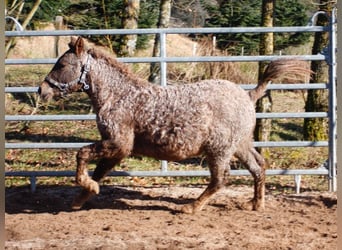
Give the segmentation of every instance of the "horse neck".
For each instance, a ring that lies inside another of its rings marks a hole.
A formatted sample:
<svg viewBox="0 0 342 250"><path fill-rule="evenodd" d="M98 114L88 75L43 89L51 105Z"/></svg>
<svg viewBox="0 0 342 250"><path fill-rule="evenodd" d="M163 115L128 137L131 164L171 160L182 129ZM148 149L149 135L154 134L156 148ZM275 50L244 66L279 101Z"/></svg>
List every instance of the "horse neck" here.
<svg viewBox="0 0 342 250"><path fill-rule="evenodd" d="M95 59L95 63L92 63L91 71L89 72L91 81L91 90L88 94L92 101L93 105L95 109L100 109L109 99L112 103L124 97L126 98L130 96L133 98L138 95L141 88L149 88L154 89L156 86L136 77L131 73L120 63L116 62L112 63L108 62L108 60L99 58L101 59Z"/></svg>

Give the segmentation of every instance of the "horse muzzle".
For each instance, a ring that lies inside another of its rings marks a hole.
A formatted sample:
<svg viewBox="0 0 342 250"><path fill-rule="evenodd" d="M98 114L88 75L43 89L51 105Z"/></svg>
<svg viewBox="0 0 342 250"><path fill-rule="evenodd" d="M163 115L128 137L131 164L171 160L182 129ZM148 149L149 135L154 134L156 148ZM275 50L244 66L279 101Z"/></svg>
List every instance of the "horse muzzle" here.
<svg viewBox="0 0 342 250"><path fill-rule="evenodd" d="M38 89L38 93L40 96L42 100L42 101L47 102L51 101L53 99L57 99L62 96L60 92L55 90L55 88L52 88L48 82L44 81L43 81Z"/></svg>

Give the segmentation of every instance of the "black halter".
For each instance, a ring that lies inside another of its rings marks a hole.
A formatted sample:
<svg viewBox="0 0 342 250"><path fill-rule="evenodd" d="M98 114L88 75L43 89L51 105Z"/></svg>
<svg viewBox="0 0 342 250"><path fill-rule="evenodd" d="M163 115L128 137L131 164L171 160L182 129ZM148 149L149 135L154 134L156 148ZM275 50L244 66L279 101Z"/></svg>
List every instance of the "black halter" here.
<svg viewBox="0 0 342 250"><path fill-rule="evenodd" d="M67 83L62 83L55 80L47 76L45 79L46 83L47 82L54 87L58 88L62 93L66 94L68 90L71 87L76 84L80 84L84 85L82 87L85 91L89 89L90 88L89 84L86 83L86 76L87 74L90 70L90 65L89 61L91 56L88 54L87 60L86 64L82 67L82 71L80 77L73 80Z"/></svg>

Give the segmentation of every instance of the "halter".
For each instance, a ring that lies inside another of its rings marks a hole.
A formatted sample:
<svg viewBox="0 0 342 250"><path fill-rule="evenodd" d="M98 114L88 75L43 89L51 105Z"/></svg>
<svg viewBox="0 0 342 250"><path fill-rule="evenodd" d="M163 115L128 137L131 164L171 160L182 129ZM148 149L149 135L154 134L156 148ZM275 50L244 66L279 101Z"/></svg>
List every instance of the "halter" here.
<svg viewBox="0 0 342 250"><path fill-rule="evenodd" d="M83 90L87 91L90 87L89 84L86 83L86 76L87 74L90 70L90 58L91 56L88 52L88 55L86 63L82 68L82 71L80 77L73 80L67 83L62 83L55 80L47 76L45 79L45 81L49 83L51 85L59 89L62 93L66 94L68 89L74 85L79 83L83 85Z"/></svg>

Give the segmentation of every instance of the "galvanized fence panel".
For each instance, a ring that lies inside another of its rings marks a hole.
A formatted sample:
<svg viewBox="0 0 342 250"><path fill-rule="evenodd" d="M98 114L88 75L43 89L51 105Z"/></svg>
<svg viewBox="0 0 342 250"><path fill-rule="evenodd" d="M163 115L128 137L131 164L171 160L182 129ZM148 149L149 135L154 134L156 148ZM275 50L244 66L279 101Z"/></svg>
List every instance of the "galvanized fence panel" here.
<svg viewBox="0 0 342 250"><path fill-rule="evenodd" d="M161 38L161 53L159 57L125 58L118 58L119 61L129 63L146 63L157 62L161 64L161 86L167 86L167 64L183 62L245 62L268 61L280 58L296 58L309 61L324 60L329 64L329 83L303 84L270 84L267 89L274 90L290 90L327 89L329 93L329 112L293 113L257 113L257 118L275 119L286 118L307 118L320 117L329 119L329 141L319 141L315 142L307 141L253 142L256 147L329 147L329 155L327 161L316 169L266 170L266 175L291 175L295 176L296 189L299 193L301 175L326 175L329 179L329 190L336 191L336 117L335 113L336 105L335 81L336 67L335 51L336 45L334 38L336 34L336 20L332 18L329 26L325 27L319 26L313 26L315 15L310 25L303 27L269 27L219 28L181 28L159 29L143 29L127 30L117 29L95 30L68 30L46 31L6 31L5 36L10 37L45 36L105 35L110 34L159 34ZM166 34L191 34L243 33L288 32L321 32L323 31L330 32L330 44L325 53L316 55L264 56L209 56L177 57L167 57L166 44ZM209 171L170 171L167 167L167 162L162 161L160 171L112 171L109 176L209 176ZM5 121L57 121L94 120L96 115L5 115ZM9 143L5 143L5 149L76 149L93 142L81 143L60 143L56 142L50 143ZM36 178L42 176L74 176L75 171L6 171L5 176L24 176L30 178L32 192L36 187ZM36 58L32 59L5 59L5 65L52 64L56 63L56 58L49 58L45 59ZM37 93L37 87L5 87L5 93ZM232 170L231 175L249 175L248 170ZM243 89L250 89L256 86L252 84L242 84Z"/></svg>

